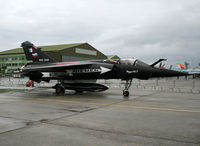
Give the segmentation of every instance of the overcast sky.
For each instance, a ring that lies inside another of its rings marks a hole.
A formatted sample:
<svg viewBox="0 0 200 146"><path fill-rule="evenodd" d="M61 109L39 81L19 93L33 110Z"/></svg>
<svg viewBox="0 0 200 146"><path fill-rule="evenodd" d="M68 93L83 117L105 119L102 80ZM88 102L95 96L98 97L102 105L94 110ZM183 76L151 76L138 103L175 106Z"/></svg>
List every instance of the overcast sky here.
<svg viewBox="0 0 200 146"><path fill-rule="evenodd" d="M153 61L159 58L167 58L170 63L182 62L187 61L195 65L200 62L200 0L0 0L1 9L0 10L0 51L6 50L19 47L22 42L28 40L32 42L36 45L48 45L87 42L105 54L116 54L123 58L128 58L132 57L147 61Z"/></svg>

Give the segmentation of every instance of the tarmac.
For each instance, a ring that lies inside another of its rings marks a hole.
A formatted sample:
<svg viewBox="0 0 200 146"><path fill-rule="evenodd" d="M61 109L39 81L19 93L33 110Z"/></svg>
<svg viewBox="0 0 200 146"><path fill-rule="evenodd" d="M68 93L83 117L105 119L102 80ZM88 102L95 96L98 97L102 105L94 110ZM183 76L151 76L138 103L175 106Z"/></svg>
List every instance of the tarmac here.
<svg viewBox="0 0 200 146"><path fill-rule="evenodd" d="M142 145L155 146L167 145L168 146L200 146L200 94L171 92L153 91L130 89L130 98L123 98L121 88L112 88L104 92L96 93L81 93L75 94L69 90L64 96L56 96L53 89L45 88L19 88L13 89L0 89L0 146L56 146L103 146L138 146Z"/></svg>

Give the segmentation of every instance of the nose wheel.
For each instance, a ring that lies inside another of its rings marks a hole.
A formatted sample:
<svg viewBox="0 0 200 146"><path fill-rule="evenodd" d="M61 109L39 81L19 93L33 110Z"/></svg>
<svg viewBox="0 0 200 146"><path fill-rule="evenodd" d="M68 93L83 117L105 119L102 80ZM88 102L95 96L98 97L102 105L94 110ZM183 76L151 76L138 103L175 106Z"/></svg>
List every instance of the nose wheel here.
<svg viewBox="0 0 200 146"><path fill-rule="evenodd" d="M125 90L123 90L123 95L124 97L128 97L129 95L129 91Z"/></svg>
<svg viewBox="0 0 200 146"><path fill-rule="evenodd" d="M129 91L128 91L132 83L132 79L128 80L126 80L125 87L125 89L123 91L123 95L124 97L128 97L129 95Z"/></svg>

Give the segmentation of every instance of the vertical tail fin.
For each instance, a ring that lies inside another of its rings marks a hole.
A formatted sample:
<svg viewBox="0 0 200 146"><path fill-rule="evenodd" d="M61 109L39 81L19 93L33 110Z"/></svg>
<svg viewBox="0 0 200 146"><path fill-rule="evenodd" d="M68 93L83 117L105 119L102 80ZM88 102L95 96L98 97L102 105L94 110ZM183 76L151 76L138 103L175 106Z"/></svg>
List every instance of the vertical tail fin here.
<svg viewBox="0 0 200 146"><path fill-rule="evenodd" d="M26 59L29 61L42 63L47 62L55 62L55 60L48 56L48 55L41 51L41 49L34 46L31 42L27 41L26 41L22 43L21 46L23 49L26 56Z"/></svg>
<svg viewBox="0 0 200 146"><path fill-rule="evenodd" d="M191 69L192 68L190 64L188 62L184 62L186 70L187 69Z"/></svg>
<svg viewBox="0 0 200 146"><path fill-rule="evenodd" d="M169 70L172 70L173 65L170 65Z"/></svg>

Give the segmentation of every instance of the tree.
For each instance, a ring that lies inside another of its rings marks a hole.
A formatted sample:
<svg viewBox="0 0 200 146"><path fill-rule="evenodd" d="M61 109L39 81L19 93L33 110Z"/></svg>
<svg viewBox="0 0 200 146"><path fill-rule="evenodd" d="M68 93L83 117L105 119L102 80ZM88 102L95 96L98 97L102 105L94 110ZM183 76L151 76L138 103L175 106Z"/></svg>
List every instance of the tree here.
<svg viewBox="0 0 200 146"><path fill-rule="evenodd" d="M0 67L0 72L3 74L5 74L5 70L7 69L7 66L4 66Z"/></svg>

